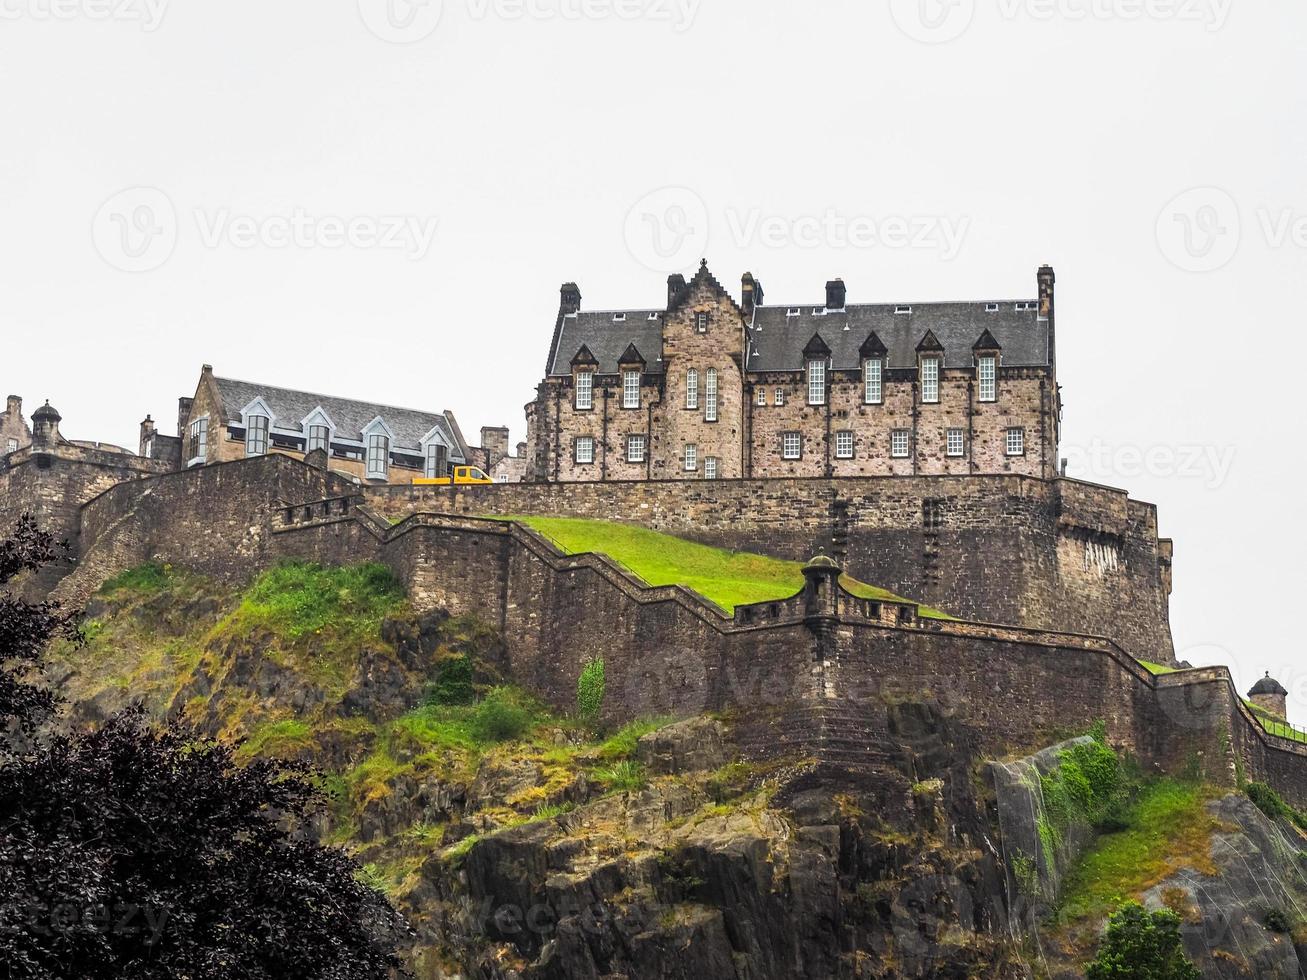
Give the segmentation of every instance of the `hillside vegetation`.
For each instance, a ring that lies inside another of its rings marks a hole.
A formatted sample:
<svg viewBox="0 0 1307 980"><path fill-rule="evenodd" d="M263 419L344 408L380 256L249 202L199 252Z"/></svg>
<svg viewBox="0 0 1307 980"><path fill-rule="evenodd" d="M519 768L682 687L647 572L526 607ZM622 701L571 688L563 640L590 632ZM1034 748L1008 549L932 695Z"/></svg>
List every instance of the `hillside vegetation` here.
<svg viewBox="0 0 1307 980"><path fill-rule="evenodd" d="M650 586L684 586L731 614L737 606L791 598L804 588L803 564L748 552L729 551L636 526L592 519L528 516L503 518L521 523L548 539L567 555L594 553L605 555ZM846 575L840 581L849 592L862 598L895 602L913 601ZM928 606L920 606L920 614L925 618L950 619L949 615Z"/></svg>

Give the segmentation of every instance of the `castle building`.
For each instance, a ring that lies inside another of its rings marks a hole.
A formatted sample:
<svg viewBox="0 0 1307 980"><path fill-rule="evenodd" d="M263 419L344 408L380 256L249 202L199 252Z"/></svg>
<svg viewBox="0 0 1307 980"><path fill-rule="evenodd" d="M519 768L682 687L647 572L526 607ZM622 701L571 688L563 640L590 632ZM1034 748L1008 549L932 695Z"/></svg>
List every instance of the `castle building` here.
<svg viewBox="0 0 1307 980"><path fill-rule="evenodd" d="M843 280L827 282L824 303L765 306L762 284L746 273L738 304L712 275L705 260L691 281L677 274L669 278L664 309L583 312L577 285L564 284L544 378L528 408L527 479L539 482L579 482L847 476L1013 474L1057 477L1062 400L1057 382L1053 268L1040 268L1034 299L963 303L849 304Z"/></svg>
<svg viewBox="0 0 1307 980"><path fill-rule="evenodd" d="M323 467L363 482L410 483L416 478L444 477L451 465L475 462L452 412L423 412L218 377L210 365L204 365L194 397L179 399L178 437L161 436L148 416L142 424L140 454L146 458L167 459L178 469L276 453L322 462Z"/></svg>
<svg viewBox="0 0 1307 980"><path fill-rule="evenodd" d="M15 452L31 443L31 430L22 414L22 398L9 394L4 412L0 413L0 455L8 455Z"/></svg>

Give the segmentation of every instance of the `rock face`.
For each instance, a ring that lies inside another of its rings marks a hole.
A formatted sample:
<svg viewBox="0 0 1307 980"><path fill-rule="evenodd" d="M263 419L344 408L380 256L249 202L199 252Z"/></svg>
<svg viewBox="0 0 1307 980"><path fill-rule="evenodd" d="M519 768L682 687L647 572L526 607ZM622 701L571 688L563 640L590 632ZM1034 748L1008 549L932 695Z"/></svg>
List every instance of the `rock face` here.
<svg viewBox="0 0 1307 980"><path fill-rule="evenodd" d="M1220 873L1216 878L1185 869L1146 893L1146 904L1153 908L1170 907L1184 918L1182 932L1187 953L1205 977L1232 980L1254 977L1266 980L1296 980L1307 975L1307 936L1302 935L1300 923L1307 908L1307 877L1303 835L1293 827L1270 820L1244 795L1230 795L1211 804L1209 809L1225 828L1212 839L1212 858Z"/></svg>

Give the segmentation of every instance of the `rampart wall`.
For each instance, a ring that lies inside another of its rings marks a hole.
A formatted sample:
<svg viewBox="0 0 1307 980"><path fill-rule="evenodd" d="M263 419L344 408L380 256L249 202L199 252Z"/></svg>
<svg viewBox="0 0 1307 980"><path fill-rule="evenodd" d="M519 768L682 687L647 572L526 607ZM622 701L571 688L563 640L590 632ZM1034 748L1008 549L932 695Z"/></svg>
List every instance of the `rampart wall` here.
<svg viewBox="0 0 1307 980"><path fill-rule="evenodd" d="M64 597L77 602L115 571L152 559L175 562L221 578L240 581L283 558L299 558L331 563L382 560L409 584L414 603L480 616L503 631L512 677L558 707L571 707L581 666L593 657L604 658L608 677L607 711L612 718L716 711L736 713L746 752L804 757L853 766L873 757L884 741L885 702L908 699L935 701L974 730L988 753L1026 752L1104 719L1113 741L1134 751L1145 764L1173 771L1197 763L1211 778L1231 782L1237 767L1253 779L1265 779L1296 803L1307 804L1307 747L1267 734L1241 703L1228 671L1217 667L1154 678L1112 640L1073 633L917 619L913 607L867 602L811 576L806 593L783 602L741 608L732 619L681 588L648 589L599 556L563 556L541 538L515 524L446 514L415 514L394 525L369 508L374 500L347 482L288 460L272 457L171 475L111 489L83 509L83 564L59 586Z"/></svg>

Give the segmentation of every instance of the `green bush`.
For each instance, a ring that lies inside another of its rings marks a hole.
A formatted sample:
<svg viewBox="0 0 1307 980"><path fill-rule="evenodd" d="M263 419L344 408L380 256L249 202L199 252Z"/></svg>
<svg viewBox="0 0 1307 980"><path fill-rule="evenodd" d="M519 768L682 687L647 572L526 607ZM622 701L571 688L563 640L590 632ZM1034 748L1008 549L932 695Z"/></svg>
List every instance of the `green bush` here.
<svg viewBox="0 0 1307 980"><path fill-rule="evenodd" d="M169 566L158 562L150 562L134 568L124 571L106 581L100 589L102 594L109 594L120 591L127 591L139 593L151 593L163 590L169 583L171 572Z"/></svg>
<svg viewBox="0 0 1307 980"><path fill-rule="evenodd" d="M427 686L425 700L427 705L454 706L471 704L475 697L474 680L474 666L472 658L466 655L456 655L441 659L437 664L433 677Z"/></svg>
<svg viewBox="0 0 1307 980"><path fill-rule="evenodd" d="M1286 803L1280 795L1269 786L1263 783L1249 783L1244 788L1246 795L1264 814L1272 819L1283 819L1291 822L1303 830L1307 830L1307 815Z"/></svg>
<svg viewBox="0 0 1307 980"><path fill-rule="evenodd" d="M1075 823L1083 822L1104 830L1118 824L1125 795L1125 781L1121 760L1110 746L1100 739L1096 729L1093 742L1073 746L1061 754L1058 768L1041 778L1044 808L1040 829L1046 853L1062 841L1067 830Z"/></svg>
<svg viewBox="0 0 1307 980"><path fill-rule="evenodd" d="M1150 913L1137 903L1128 903L1112 916L1097 958L1088 968L1087 980L1199 980L1201 973L1185 956L1180 935L1180 918L1169 910Z"/></svg>
<svg viewBox="0 0 1307 980"><path fill-rule="evenodd" d="M592 725L599 719L605 694L606 684L605 664L602 658L587 661L580 674L577 684L577 705L579 717L586 723Z"/></svg>
<svg viewBox="0 0 1307 980"><path fill-rule="evenodd" d="M1281 908L1267 908L1262 920L1266 929L1271 932L1281 934L1288 934L1292 931L1293 925L1289 916Z"/></svg>
<svg viewBox="0 0 1307 980"><path fill-rule="evenodd" d="M382 618L396 609L405 599L404 590L386 566L374 563L331 568L303 562L284 562L263 573L245 593L241 611L247 622L265 626L293 639L319 632L329 625L344 632L343 627L366 627L375 630Z"/></svg>
<svg viewBox="0 0 1307 980"><path fill-rule="evenodd" d="M473 709L469 720L472 730L479 739L489 742L501 742L519 738L526 734L534 724L537 713L534 706L519 692L507 687L493 688Z"/></svg>

